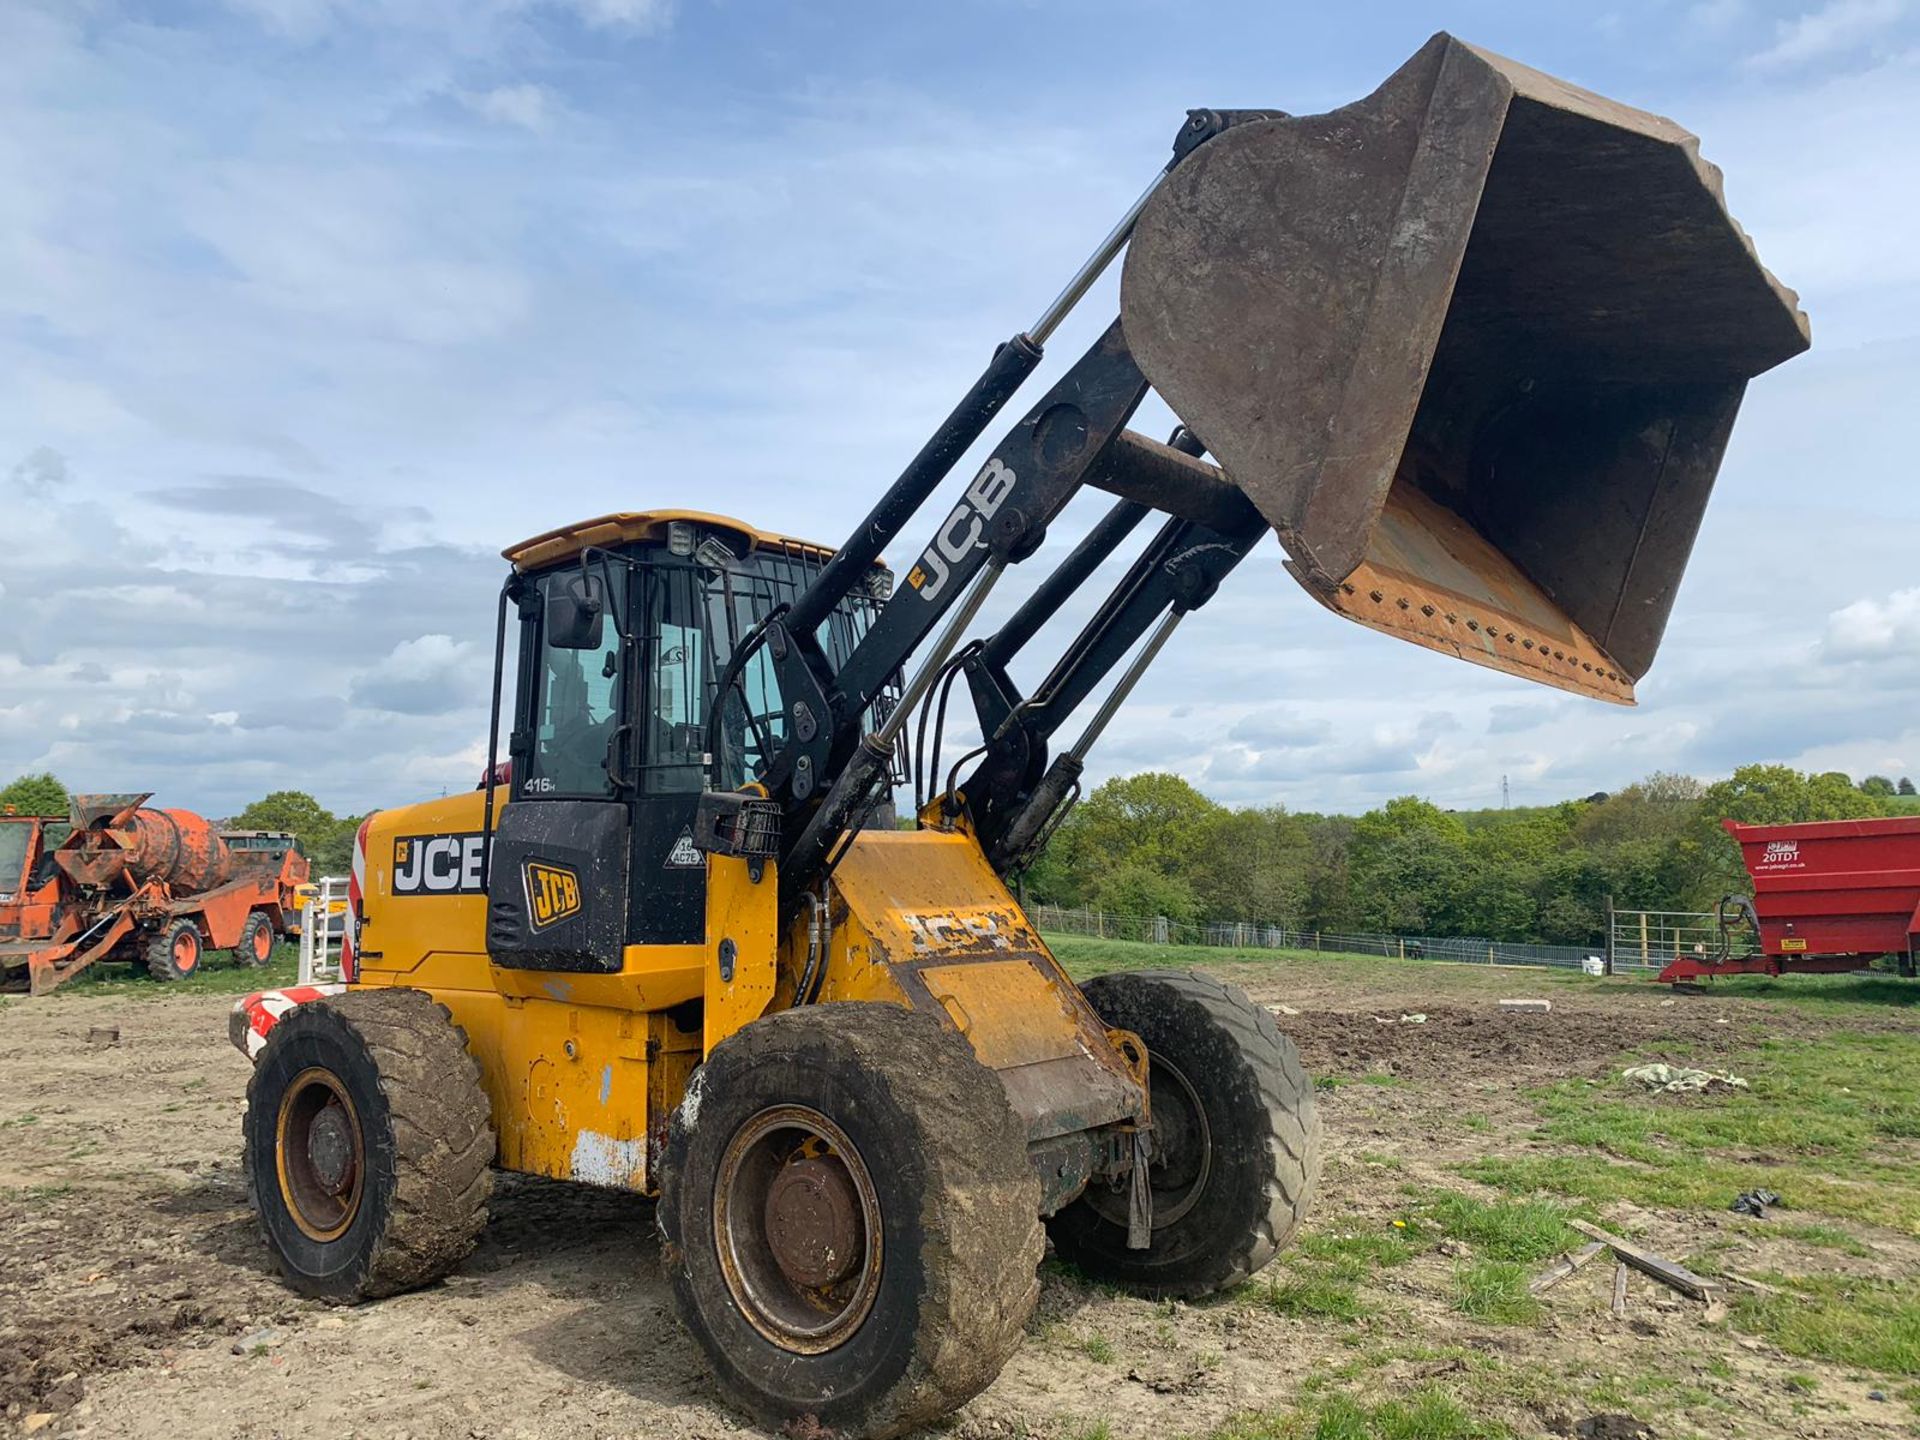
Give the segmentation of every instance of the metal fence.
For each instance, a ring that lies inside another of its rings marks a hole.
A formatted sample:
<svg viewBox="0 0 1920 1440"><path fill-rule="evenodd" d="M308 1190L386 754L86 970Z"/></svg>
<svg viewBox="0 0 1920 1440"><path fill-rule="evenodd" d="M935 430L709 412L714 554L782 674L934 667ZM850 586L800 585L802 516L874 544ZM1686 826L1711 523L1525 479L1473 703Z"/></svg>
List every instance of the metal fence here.
<svg viewBox="0 0 1920 1440"><path fill-rule="evenodd" d="M1092 910L1036 905L1028 908L1031 919L1044 932L1172 945L1202 945L1249 949L1318 951L1494 965L1592 968L1587 961L1604 961L1604 947L1546 945L1465 937L1410 936L1309 931L1252 922L1177 923L1164 916L1126 916Z"/></svg>
<svg viewBox="0 0 1920 1440"><path fill-rule="evenodd" d="M1616 970L1660 969L1678 956L1689 955L1705 959L1718 953L1722 941L1717 918L1712 912L1613 911L1609 934L1609 952Z"/></svg>
<svg viewBox="0 0 1920 1440"><path fill-rule="evenodd" d="M315 889L302 908L299 951L298 984L305 985L338 982L341 978L340 945L345 929L348 882L347 877L324 877L315 882Z"/></svg>

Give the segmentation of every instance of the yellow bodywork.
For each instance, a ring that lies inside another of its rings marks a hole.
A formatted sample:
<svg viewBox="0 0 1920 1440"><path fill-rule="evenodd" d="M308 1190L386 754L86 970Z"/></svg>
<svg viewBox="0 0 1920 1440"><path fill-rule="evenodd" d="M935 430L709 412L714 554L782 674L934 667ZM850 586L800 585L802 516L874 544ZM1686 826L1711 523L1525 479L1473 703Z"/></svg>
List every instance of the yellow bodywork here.
<svg viewBox="0 0 1920 1440"><path fill-rule="evenodd" d="M652 1192L666 1124L694 1068L715 1045L765 1013L792 1005L813 950L820 977L813 1000L895 1003L944 1014L1002 1079L1034 1142L1112 1124L1145 1122L1144 1052L1133 1037L1103 1029L965 829L862 832L836 869L820 918L806 915L778 936L776 870L768 862L756 883L745 859L709 856L705 944L628 946L617 974L510 969L491 964L485 947L486 899L474 883L485 796L476 792L377 814L366 833L355 985L421 988L449 1008L480 1065L505 1169ZM434 836L447 891L400 893L395 870L421 868L408 848Z"/></svg>

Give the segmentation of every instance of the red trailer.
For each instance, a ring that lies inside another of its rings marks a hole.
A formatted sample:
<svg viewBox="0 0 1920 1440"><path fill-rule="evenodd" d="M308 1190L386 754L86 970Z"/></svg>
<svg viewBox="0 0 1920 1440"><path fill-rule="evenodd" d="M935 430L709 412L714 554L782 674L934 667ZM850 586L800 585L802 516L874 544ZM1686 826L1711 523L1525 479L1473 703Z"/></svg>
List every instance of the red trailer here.
<svg viewBox="0 0 1920 1440"><path fill-rule="evenodd" d="M1735 896L1722 901L1720 918L1723 941L1720 956L1706 959L1676 958L1657 978L1665 982L1736 973L1841 972L1865 969L1881 956L1897 957L1902 975L1913 976L1920 947L1920 815L1874 819L1755 825L1721 822L1739 846L1753 886L1752 900ZM1731 954L1730 933L1743 920L1757 938L1743 955Z"/></svg>

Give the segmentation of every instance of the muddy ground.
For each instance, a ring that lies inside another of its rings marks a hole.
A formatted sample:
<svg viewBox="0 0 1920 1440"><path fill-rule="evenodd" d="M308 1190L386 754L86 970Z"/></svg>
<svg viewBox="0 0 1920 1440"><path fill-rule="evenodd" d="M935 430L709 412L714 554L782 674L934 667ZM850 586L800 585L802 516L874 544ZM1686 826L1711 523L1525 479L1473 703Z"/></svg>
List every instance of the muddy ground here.
<svg viewBox="0 0 1920 1440"><path fill-rule="evenodd" d="M640 1199L509 1177L500 1182L483 1246L444 1286L349 1311L299 1301L277 1283L247 1212L237 1136L247 1065L225 1040L227 997L113 995L10 1003L0 1015L0 1433L163 1437L374 1436L380 1437L723 1436L746 1430L716 1399L701 1358L673 1321L648 1204ZM1775 1034L1815 1035L1833 1022L1796 1008L1699 996L1671 1001L1648 985L1530 986L1530 977L1415 965L1385 978L1376 966L1346 984L1319 965L1305 978L1280 964L1221 971L1275 1006L1316 1074L1343 1083L1319 1093L1331 1154L1316 1226L1388 1227L1418 1185L1474 1190L1448 1167L1477 1155L1539 1148L1528 1089L1561 1077L1611 1078L1624 1050L1706 1065ZM1291 1407L1324 1373L1371 1353L1388 1383L1413 1387L1473 1369L1459 1354L1424 1361L1356 1339L1352 1327L1284 1315L1244 1295L1197 1306L1161 1305L1103 1292L1051 1267L1028 1341L998 1382L946 1427L956 1437L1201 1436L1242 1413ZM1551 1293L1543 1318L1522 1327L1481 1325L1449 1306L1450 1260L1431 1254L1378 1278L1388 1331L1485 1356L1513 1377L1614 1369L1622 1379L1668 1375L1711 1398L1654 1418L1658 1434L1827 1436L1908 1433L1909 1407L1868 1398L1869 1378L1778 1355L1642 1281L1626 1320L1608 1314L1609 1267L1596 1263ZM1509 1398L1473 1401L1516 1434L1574 1434L1588 1407L1546 1404L1520 1383ZM1612 1210L1606 1215L1678 1255L1695 1249L1713 1218ZM1882 1269L1915 1274L1913 1238L1856 1227ZM1782 1263L1781 1246L1741 1238L1727 1263L1757 1265ZM1501 1013L1499 994L1551 994L1550 1015ZM1816 1377L1821 1406L1782 1381L1789 1371Z"/></svg>

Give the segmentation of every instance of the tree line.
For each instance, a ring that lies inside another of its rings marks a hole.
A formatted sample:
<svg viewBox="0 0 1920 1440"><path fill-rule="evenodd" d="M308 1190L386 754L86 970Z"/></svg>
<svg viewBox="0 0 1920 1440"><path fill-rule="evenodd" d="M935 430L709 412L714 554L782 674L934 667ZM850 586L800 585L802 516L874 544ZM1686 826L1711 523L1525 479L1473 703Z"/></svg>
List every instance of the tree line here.
<svg viewBox="0 0 1920 1440"><path fill-rule="evenodd" d="M1619 909L1703 911L1748 886L1736 847L1719 825L1722 817L1757 824L1920 813L1912 780L1804 773L1779 765L1749 765L1712 784L1684 775L1657 772L1618 791L1539 807L1451 812L1409 795L1358 816L1290 812L1281 806L1238 808L1218 804L1176 775L1152 771L1107 781L1071 813L1022 885L1028 900L1189 923L1231 919L1320 931L1476 936L1495 940L1585 945L1601 938L1608 899ZM287 831L299 838L317 874L345 874L360 816L336 816L305 791L274 790L223 822L230 828ZM0 813L66 814L68 793L56 776L21 776L0 790Z"/></svg>
<svg viewBox="0 0 1920 1440"><path fill-rule="evenodd" d="M1767 823L1920 813L1912 781L1873 776L1858 783L1842 773L1807 774L1779 765L1750 765L1711 785L1686 775L1655 773L1620 790L1547 806L1450 812L1414 796L1401 797L1359 816L1294 813L1281 807L1233 808L1214 802L1177 775L1153 772L1108 780L1072 812L1024 883L1030 901L1187 922L1237 920L1332 932L1377 932L1584 945L1602 938L1608 899L1619 909L1703 911L1748 886L1737 848L1719 825L1722 819Z"/></svg>

